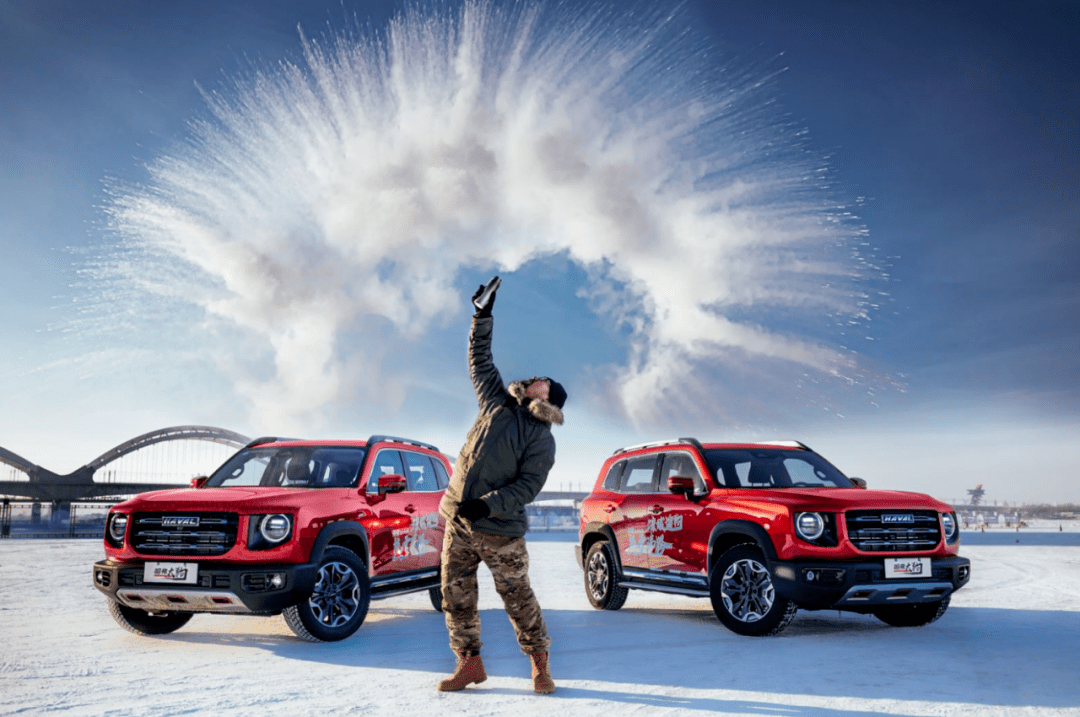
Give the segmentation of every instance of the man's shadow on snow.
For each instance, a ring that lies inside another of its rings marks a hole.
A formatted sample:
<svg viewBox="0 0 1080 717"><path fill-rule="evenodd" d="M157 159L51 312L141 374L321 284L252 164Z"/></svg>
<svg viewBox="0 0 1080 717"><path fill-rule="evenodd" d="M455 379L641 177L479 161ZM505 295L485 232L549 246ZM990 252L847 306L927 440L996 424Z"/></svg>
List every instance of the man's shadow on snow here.
<svg viewBox="0 0 1080 717"><path fill-rule="evenodd" d="M767 638L744 638L725 629L708 609L544 610L552 642L551 667L559 688L554 698L591 699L716 712L761 712L765 714L859 717L862 712L728 700L647 694L577 687L567 684L576 680L695 689L721 689L831 698L972 703L1009 706L1076 707L1075 660L1062 660L1080 640L1080 620L1075 612L953 607L937 623L921 628L891 628L871 617L831 611L801 612L781 635ZM333 643L309 643L285 634L260 634L253 617L251 633L214 634L211 619L178 632L163 638L181 643L250 645L296 661L381 669L412 670L442 676L454 667L443 616L431 609L385 607L375 602L361 630L348 639ZM498 608L481 610L484 663L489 677L523 678L522 690L482 685L469 687L469 691L528 693L529 662L520 652L506 613Z"/></svg>

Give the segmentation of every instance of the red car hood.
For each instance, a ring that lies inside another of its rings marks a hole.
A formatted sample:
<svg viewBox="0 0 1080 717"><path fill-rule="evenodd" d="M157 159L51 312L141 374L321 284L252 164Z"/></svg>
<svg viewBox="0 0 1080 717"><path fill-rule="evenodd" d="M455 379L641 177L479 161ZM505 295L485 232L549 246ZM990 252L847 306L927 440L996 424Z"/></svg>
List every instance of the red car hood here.
<svg viewBox="0 0 1080 717"><path fill-rule="evenodd" d="M322 488L318 489L261 487L233 487L224 488L181 489L149 492L138 495L116 506L134 511L233 511L248 514L264 512L268 509L280 510L289 508L296 509L315 502L336 501L342 500L346 494L355 493L355 489L345 488Z"/></svg>
<svg viewBox="0 0 1080 717"><path fill-rule="evenodd" d="M940 512L953 512L952 506L925 494L911 492L852 488L789 488L785 489L733 489L717 491L724 502L750 502L765 501L794 508L811 509L835 512L857 510L896 509L919 510L934 510Z"/></svg>

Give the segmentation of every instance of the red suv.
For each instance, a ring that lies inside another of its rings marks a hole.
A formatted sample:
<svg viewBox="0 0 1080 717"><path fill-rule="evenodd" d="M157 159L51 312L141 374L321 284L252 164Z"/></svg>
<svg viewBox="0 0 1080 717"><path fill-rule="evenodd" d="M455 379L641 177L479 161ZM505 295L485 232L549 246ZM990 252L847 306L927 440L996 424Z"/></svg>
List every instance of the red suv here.
<svg viewBox="0 0 1080 717"><path fill-rule="evenodd" d="M194 613L282 615L298 637L313 641L337 641L352 635L365 620L370 600L428 589L433 606L440 610L439 559L444 525L437 508L449 480L450 462L435 446L408 439L376 435L365 441L320 441L260 438L242 448L210 476L192 480L192 488L144 493L115 506L107 518L104 540L106 559L93 565L94 585L108 597L111 615L125 628L141 635L170 633L187 623Z"/></svg>
<svg viewBox="0 0 1080 717"><path fill-rule="evenodd" d="M951 594L970 580L970 561L958 556L959 528L953 507L923 494L867 489L862 479L850 479L805 445L791 441L764 443L702 443L690 437L620 449L605 462L593 490L582 503L577 561L583 567L586 593L593 607L615 611L623 605L631 588L710 598L715 614L724 625L740 635L776 635L791 621L797 609L832 609L872 614L891 626L928 625L945 613Z"/></svg>

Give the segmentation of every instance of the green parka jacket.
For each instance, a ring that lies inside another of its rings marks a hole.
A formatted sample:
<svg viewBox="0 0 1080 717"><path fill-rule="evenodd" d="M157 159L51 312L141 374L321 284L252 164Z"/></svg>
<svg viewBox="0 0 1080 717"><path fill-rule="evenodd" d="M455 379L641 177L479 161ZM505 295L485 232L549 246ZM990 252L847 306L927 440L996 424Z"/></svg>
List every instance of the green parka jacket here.
<svg viewBox="0 0 1080 717"><path fill-rule="evenodd" d="M549 426L563 423L563 411L549 402L525 398L525 383L515 382L506 388L492 358L491 345L493 318L473 318L469 347L470 374L479 400L479 414L468 435L455 465L452 478L439 507L440 514L449 521L456 517L460 503L473 499L482 499L490 510L490 516L472 522L474 529L495 534L519 537L525 535L528 525L524 506L533 501L544 485L555 458L555 441Z"/></svg>

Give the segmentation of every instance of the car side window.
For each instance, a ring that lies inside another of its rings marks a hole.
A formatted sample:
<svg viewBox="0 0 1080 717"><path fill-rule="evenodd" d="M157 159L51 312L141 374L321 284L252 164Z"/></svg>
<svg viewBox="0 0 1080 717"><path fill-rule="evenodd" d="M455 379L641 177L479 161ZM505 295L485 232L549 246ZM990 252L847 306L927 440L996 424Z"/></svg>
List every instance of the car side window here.
<svg viewBox="0 0 1080 717"><path fill-rule="evenodd" d="M667 490L667 480L673 476L685 476L694 478L695 492L700 493L705 493L705 484L697 465L692 456L685 452L672 452L664 455L660 476L659 487L661 491Z"/></svg>
<svg viewBox="0 0 1080 717"><path fill-rule="evenodd" d="M622 471L626 464L626 461L616 461L610 468L603 482L603 488L610 491L615 491L619 489L619 483Z"/></svg>
<svg viewBox="0 0 1080 717"><path fill-rule="evenodd" d="M435 469L436 479L439 491L447 488L449 483L449 476L442 461L438 459L432 458L431 461Z"/></svg>
<svg viewBox="0 0 1080 717"><path fill-rule="evenodd" d="M428 456L410 451L402 451L400 455L404 457L407 470L405 474L407 479L407 490L417 492L437 492L439 488L432 462Z"/></svg>
<svg viewBox="0 0 1080 717"><path fill-rule="evenodd" d="M627 460L620 482L619 492L630 493L645 493L656 492L655 484L656 468L660 454L651 454Z"/></svg>
<svg viewBox="0 0 1080 717"><path fill-rule="evenodd" d="M398 475L406 475L398 450L384 449L378 452L373 461L372 467L367 484L367 492L373 494L378 492L377 480L379 476L395 474Z"/></svg>

